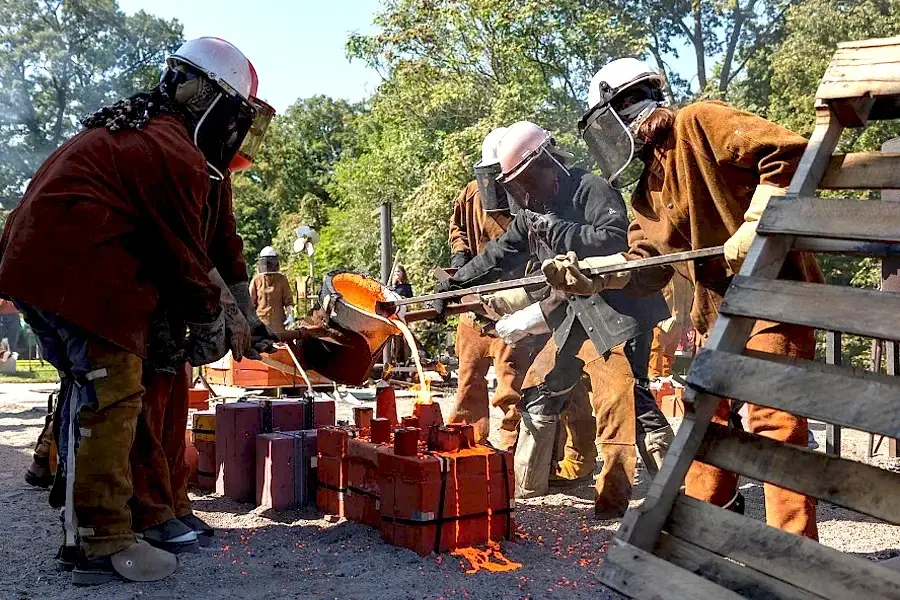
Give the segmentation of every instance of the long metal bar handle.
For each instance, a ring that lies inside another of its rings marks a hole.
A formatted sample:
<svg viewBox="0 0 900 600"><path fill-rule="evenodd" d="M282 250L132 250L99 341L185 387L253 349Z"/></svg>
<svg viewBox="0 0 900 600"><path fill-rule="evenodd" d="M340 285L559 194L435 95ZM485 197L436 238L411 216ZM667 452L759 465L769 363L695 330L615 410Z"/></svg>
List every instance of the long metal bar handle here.
<svg viewBox="0 0 900 600"><path fill-rule="evenodd" d="M610 274L668 265L693 260L722 256L724 252L724 246L716 246L708 248L668 254L644 259L640 259L614 265L591 268L585 271L586 275L592 276ZM513 280L501 281L472 287L464 289L399 299L395 301L385 302L383 306L395 308L402 305L457 298L472 294L483 294L546 283L546 277L542 274Z"/></svg>

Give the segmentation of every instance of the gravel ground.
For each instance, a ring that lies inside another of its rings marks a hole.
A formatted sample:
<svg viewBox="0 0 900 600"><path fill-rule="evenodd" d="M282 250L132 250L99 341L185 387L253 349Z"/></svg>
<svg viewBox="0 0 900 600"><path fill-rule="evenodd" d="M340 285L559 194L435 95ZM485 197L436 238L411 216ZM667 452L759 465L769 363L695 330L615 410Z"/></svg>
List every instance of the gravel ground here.
<svg viewBox="0 0 900 600"><path fill-rule="evenodd" d="M264 511L210 494L192 496L197 513L216 527L219 535L214 546L180 558L179 570L172 578L153 584L112 583L98 588L73 589L67 573L57 572L53 558L60 537L57 518L46 502L46 492L27 487L22 478L44 415L47 386L20 384L0 385L0 522L7 529L0 538L0 600L73 599L156 599L187 598L199 600L256 598L413 599L461 598L484 599L553 598L602 600L622 598L597 582L604 551L617 525L591 520L592 488L587 483L538 500L518 502L516 541L502 543L505 555L524 566L514 572L466 574L461 560L448 555L424 557L384 544L374 530L349 522L328 523L315 511ZM836 507L820 504L819 517L822 541L828 545L877 560L900 555L900 529ZM762 519L762 487L747 480L744 484L749 514ZM844 433L844 454L861 459L865 450L866 436L857 432ZM639 502L647 486L646 475L640 471L635 495ZM338 419L350 419L351 405L341 404ZM824 445L824 425L815 424L815 437ZM404 415L410 409L401 402L400 411ZM450 400L442 402L446 414Z"/></svg>

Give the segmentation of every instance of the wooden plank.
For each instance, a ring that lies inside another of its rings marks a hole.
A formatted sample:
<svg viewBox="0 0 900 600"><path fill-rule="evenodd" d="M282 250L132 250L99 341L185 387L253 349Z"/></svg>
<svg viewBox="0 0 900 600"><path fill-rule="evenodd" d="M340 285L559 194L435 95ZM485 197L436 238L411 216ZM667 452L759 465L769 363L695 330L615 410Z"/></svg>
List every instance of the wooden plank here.
<svg viewBox="0 0 900 600"><path fill-rule="evenodd" d="M839 48L827 67L816 93L816 98L821 100L852 99L876 96L889 96L900 92L900 46L889 44L882 44L877 46L863 46Z"/></svg>
<svg viewBox="0 0 900 600"><path fill-rule="evenodd" d="M801 197L797 198L773 198L769 203L758 225L758 233L772 235L780 234L874 242L900 242L900 205L895 202Z"/></svg>
<svg viewBox="0 0 900 600"><path fill-rule="evenodd" d="M855 429L896 437L900 434L900 381L896 378L854 369L783 357L776 361L706 349L702 349L694 359L687 380L689 385L701 391L765 406Z"/></svg>
<svg viewBox="0 0 900 600"><path fill-rule="evenodd" d="M618 539L613 539L610 543L600 577L602 583L632 598L643 600L741 600L740 596L705 579Z"/></svg>
<svg viewBox="0 0 900 600"><path fill-rule="evenodd" d="M837 155L832 156L822 180L819 185L819 189L900 189L900 153L878 152L863 152Z"/></svg>
<svg viewBox="0 0 900 600"><path fill-rule="evenodd" d="M685 401L689 411L669 449L663 465L651 484L644 502L641 506L628 511L620 524L617 536L635 546L649 550L655 545L674 501L679 493L687 472L701 443L707 427L720 402L719 397L688 390ZM840 137L843 127L824 104L816 106L816 125L786 193L795 197L814 193ZM776 278L781 269L786 256L794 244L793 236L757 236L751 246L741 271L761 277ZM708 347L729 352L742 352L756 320L719 315L707 341Z"/></svg>
<svg viewBox="0 0 900 600"><path fill-rule="evenodd" d="M900 294L890 293L849 287L749 277L738 275L733 280L720 307L720 313L732 316L747 317L793 324L887 340L900 340L900 324L897 319L900 309Z"/></svg>
<svg viewBox="0 0 900 600"><path fill-rule="evenodd" d="M837 46L839 50L847 49L864 48L900 45L900 37L890 37L888 38L872 38L864 40L856 40L841 42Z"/></svg>
<svg viewBox="0 0 900 600"><path fill-rule="evenodd" d="M655 552L660 557L695 574L733 591L744 597L762 600L823 600L823 597L791 585L768 575L726 559L677 537L664 533Z"/></svg>
<svg viewBox="0 0 900 600"><path fill-rule="evenodd" d="M900 244L896 244L876 242L862 242L845 240L803 237L795 239L793 249L819 253L831 253L855 255L880 256L893 256L900 255Z"/></svg>
<svg viewBox="0 0 900 600"><path fill-rule="evenodd" d="M794 446L786 445L764 437L741 431L735 431L721 425L711 424L696 458L703 462L756 479L767 482L896 524L900 524L900 475L873 466Z"/></svg>
<svg viewBox="0 0 900 600"><path fill-rule="evenodd" d="M742 563L755 570L831 600L848 600L896 598L900 584L900 574L864 559L829 548L811 540L770 527L763 523L682 495L677 499L671 514L667 529L669 533L714 553Z"/></svg>

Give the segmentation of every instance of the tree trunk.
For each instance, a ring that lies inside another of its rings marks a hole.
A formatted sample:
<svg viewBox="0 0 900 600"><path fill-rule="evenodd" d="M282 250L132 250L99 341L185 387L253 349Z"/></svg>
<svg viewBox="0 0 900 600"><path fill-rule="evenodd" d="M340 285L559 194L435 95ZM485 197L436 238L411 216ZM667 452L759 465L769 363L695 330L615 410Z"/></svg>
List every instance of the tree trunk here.
<svg viewBox="0 0 900 600"><path fill-rule="evenodd" d="M737 0L734 8L732 22L732 30L729 36L725 55L723 59L718 88L721 93L725 93L731 78L732 65L737 45L740 39L743 24L747 14L752 14L756 0L749 0L746 10L741 7L740 0Z"/></svg>
<svg viewBox="0 0 900 600"><path fill-rule="evenodd" d="M702 17L702 0L693 0L693 15L694 21L693 28L692 43L694 47L696 58L698 82L699 89L701 93L705 90L707 83L705 64L705 53Z"/></svg>
<svg viewBox="0 0 900 600"><path fill-rule="evenodd" d="M652 55L653 55L659 69L663 82L663 91L670 104L674 104L675 102L674 93L671 87L666 66L661 54L656 44L652 44L648 46Z"/></svg>

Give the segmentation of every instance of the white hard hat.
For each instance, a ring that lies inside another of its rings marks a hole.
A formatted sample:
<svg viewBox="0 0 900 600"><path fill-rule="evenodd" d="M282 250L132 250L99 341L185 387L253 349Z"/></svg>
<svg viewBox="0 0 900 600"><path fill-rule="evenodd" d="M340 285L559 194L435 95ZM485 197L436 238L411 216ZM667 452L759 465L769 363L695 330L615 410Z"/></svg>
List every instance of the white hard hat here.
<svg viewBox="0 0 900 600"><path fill-rule="evenodd" d="M261 251L259 255L260 258L273 257L277 257L278 255L275 249L270 246L265 246Z"/></svg>
<svg viewBox="0 0 900 600"><path fill-rule="evenodd" d="M487 166L499 164L499 159L497 155L497 150L501 139L508 131L508 127L500 127L492 130L484 139L482 145L482 157L479 166Z"/></svg>
<svg viewBox="0 0 900 600"><path fill-rule="evenodd" d="M646 63L638 59L629 57L614 60L603 67L594 75L590 83L588 93L588 111L604 101L605 97L603 88L607 87L611 91L613 97L625 89L641 82L652 82L661 87L663 82L661 76Z"/></svg>
<svg viewBox="0 0 900 600"><path fill-rule="evenodd" d="M199 71L221 87L230 95L236 94L248 102L256 95L258 82L257 75L250 61L232 44L219 38L211 37L200 37L186 42L165 60L170 68L174 68L180 63L188 65Z"/></svg>

